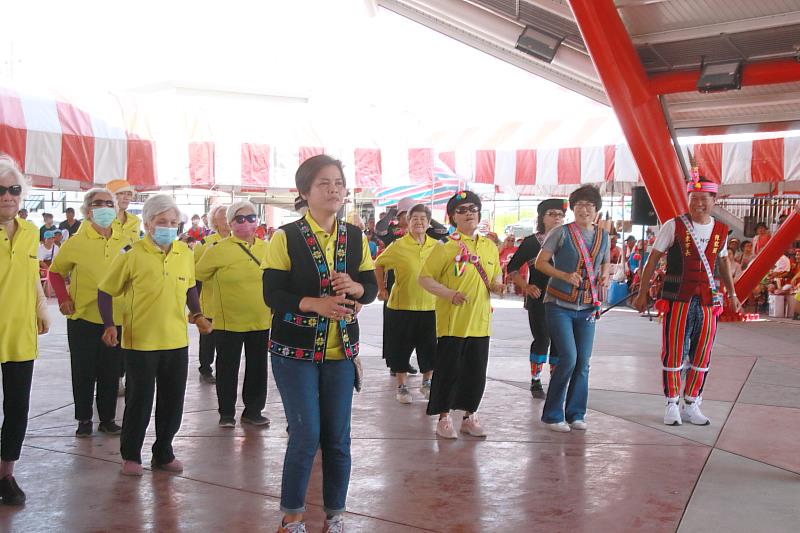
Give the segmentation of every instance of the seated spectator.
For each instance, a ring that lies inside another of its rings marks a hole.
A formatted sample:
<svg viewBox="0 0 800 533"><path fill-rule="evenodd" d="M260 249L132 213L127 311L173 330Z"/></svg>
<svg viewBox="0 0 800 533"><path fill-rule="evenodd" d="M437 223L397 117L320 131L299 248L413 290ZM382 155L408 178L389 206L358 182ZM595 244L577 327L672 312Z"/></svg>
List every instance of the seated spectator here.
<svg viewBox="0 0 800 533"><path fill-rule="evenodd" d="M40 266L40 269L45 270L49 269L50 264L59 251L59 247L55 243L55 237L56 231L50 230L43 233L44 240L39 244L38 251L38 258Z"/></svg>
<svg viewBox="0 0 800 533"><path fill-rule="evenodd" d="M70 207L65 210L66 219L60 223L58 228L61 230L67 230L68 236L72 236L77 232L80 227L81 221L75 218L75 213L74 208Z"/></svg>
<svg viewBox="0 0 800 533"><path fill-rule="evenodd" d="M756 225L756 235L754 239L754 253L757 255L764 248L771 237L768 227L765 223L761 222Z"/></svg>
<svg viewBox="0 0 800 533"><path fill-rule="evenodd" d="M191 223L191 228L187 231L187 235L195 239L195 241L200 241L206 236L207 232L206 228L201 225L201 220L200 216L196 214L192 216Z"/></svg>
<svg viewBox="0 0 800 533"><path fill-rule="evenodd" d="M43 213L44 225L39 228L40 237L40 241L44 241L45 239L44 235L46 231L54 231L58 229L53 222L54 218L52 214L48 213Z"/></svg>
<svg viewBox="0 0 800 533"><path fill-rule="evenodd" d="M748 240L741 242L741 250L737 255L737 259L741 266L743 270L747 268L752 261L755 255L753 251L753 243Z"/></svg>

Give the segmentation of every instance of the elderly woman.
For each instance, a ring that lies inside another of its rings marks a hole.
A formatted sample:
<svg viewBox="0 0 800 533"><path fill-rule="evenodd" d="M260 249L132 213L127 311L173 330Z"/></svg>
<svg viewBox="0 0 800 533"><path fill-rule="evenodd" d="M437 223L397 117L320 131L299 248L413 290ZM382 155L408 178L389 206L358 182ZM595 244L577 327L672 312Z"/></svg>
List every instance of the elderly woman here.
<svg viewBox="0 0 800 533"><path fill-rule="evenodd" d="M134 196L134 188L128 181L119 179L110 181L106 185L106 189L116 196L115 197L117 204L117 215L116 219L113 223L114 228L129 245L140 240L140 232L141 220L134 214L127 211L128 207Z"/></svg>
<svg viewBox="0 0 800 533"><path fill-rule="evenodd" d="M193 249L196 268L206 251L215 244L230 236L231 231L227 218L227 205L215 205L210 212L210 223L213 233L201 239ZM215 359L215 335L201 335L199 341L199 370L201 382L213 384L217 381L213 374L212 365ZM198 287L202 311L207 319L212 323L215 315L214 304L214 284L204 286L200 283Z"/></svg>
<svg viewBox="0 0 800 533"><path fill-rule="evenodd" d="M331 533L343 531L343 519L351 469L350 442L350 423L353 391L356 375L356 358L359 352L359 326L353 310L356 301L366 305L375 299L377 288L367 241L360 229L336 218L346 195L346 185L341 162L326 155L308 158L297 170L295 181L300 196L296 208L307 208L305 215L297 221L284 226L272 237L267 254L264 276L264 299L274 313L269 347L274 378L280 392L289 428L289 439L284 462L280 506L285 515L278 531L284 533L306 532L303 517L307 488L317 450L322 448L323 502L327 517L323 531Z"/></svg>
<svg viewBox="0 0 800 533"><path fill-rule="evenodd" d="M37 335L46 332L48 328L46 303L40 282L37 255L39 232L33 224L17 217L20 206L29 189L29 184L19 169L15 161L6 155L0 154L0 273L0 300L3 312L0 322L0 368L2 372L3 410L4 417L0 434L0 497L5 505L22 505L27 498L13 476L15 463L19 459L27 425L34 361L37 355Z"/></svg>
<svg viewBox="0 0 800 533"><path fill-rule="evenodd" d="M116 215L116 200L109 190L95 187L86 193L81 210L85 221L81 230L65 243L50 268L50 281L57 295L61 313L67 317L67 335L70 353L75 418L78 422L76 437L88 437L92 435L93 400L97 386L96 400L100 423L98 427L99 432L117 435L122 430L115 422L117 398L117 380L122 357L121 348L106 346L101 340L104 328L97 304L98 285L127 242L113 226ZM119 328L121 316L121 301L117 298L114 302L114 325ZM71 280L68 293L64 281L69 274Z"/></svg>
<svg viewBox="0 0 800 533"><path fill-rule="evenodd" d="M245 408L241 416L241 423L262 426L269 425L269 419L262 415L267 395L267 346L272 315L263 298L261 266L269 244L255 237L258 220L255 207L250 201L238 201L226 209L226 221L233 235L209 245L196 267L196 278L204 284L202 294L213 286L214 330L214 342L217 351L216 384L220 427L235 428L235 409L240 361L243 347L245 354L245 371L242 395Z"/></svg>
<svg viewBox="0 0 800 533"><path fill-rule="evenodd" d="M416 350L423 377L420 393L427 399L430 395L431 380L436 349L436 335L435 296L423 289L417 281L421 268L438 242L426 234L431 218L430 208L418 203L408 211L408 233L391 243L377 259L375 272L379 289L378 299L388 302L384 316L388 326L384 328L384 343L390 368L397 378L396 399L401 403L408 404L414 401L407 385L407 372L412 351ZM385 285L385 271L394 271L395 282L391 289L391 296Z"/></svg>
<svg viewBox="0 0 800 533"><path fill-rule="evenodd" d="M119 340L113 318L112 297L122 298L125 303L122 319L122 348L126 350L126 401L120 445L123 462L122 474L136 476L142 475L141 449L150 420L154 395L157 388L156 424L156 440L153 446L152 467L172 472L182 472L182 464L173 454L172 441L181 424L188 363L188 338L185 308L188 304L193 320L202 334L209 334L212 326L202 315L195 287L193 255L184 243L176 242L180 213L172 198L166 195L156 195L149 198L142 209L146 237L125 248L125 252L115 258L105 277L99 284L98 304L105 328L101 339L109 346L116 346Z"/></svg>
<svg viewBox="0 0 800 533"><path fill-rule="evenodd" d="M535 261L535 268L550 278L548 282L544 300L546 317L551 339L560 358L550 381L541 419L551 430L561 432L587 429L585 415L587 410L589 367L596 323L601 303L601 290L607 283L609 264L609 240L607 232L594 224L597 213L602 206L602 200L598 189L588 185L576 189L569 197L569 206L575 216L575 222L554 228L547 236Z"/></svg>

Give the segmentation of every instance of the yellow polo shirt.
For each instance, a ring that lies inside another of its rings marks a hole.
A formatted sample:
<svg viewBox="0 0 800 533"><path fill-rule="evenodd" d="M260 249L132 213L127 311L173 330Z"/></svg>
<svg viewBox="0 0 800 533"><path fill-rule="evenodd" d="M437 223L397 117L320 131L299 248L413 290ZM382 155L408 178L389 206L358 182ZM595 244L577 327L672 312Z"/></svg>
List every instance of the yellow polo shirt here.
<svg viewBox="0 0 800 533"><path fill-rule="evenodd" d="M195 285L194 259L191 251L184 242L174 241L169 252L165 253L147 236L132 245L128 251L117 256L98 288L114 297L122 297L124 301L122 320L122 348L143 351L170 350L188 346L186 307L186 291Z"/></svg>
<svg viewBox="0 0 800 533"><path fill-rule="evenodd" d="M395 281L387 305L390 309L399 310L422 311L434 311L436 302L436 297L421 287L418 282L418 278L423 265L439 242L425 235L425 240L421 245L414 238L408 233L390 244L375 260L375 264L386 270L393 270L395 274Z"/></svg>
<svg viewBox="0 0 800 533"><path fill-rule="evenodd" d="M245 241L232 236L207 247L196 267L196 278L203 282L202 295L206 292L207 287L213 287L213 305L215 310L214 329L219 330L239 332L266 330L271 327L272 315L263 298L262 267L269 244L257 238L252 246ZM258 263L240 247L243 246L257 259Z"/></svg>
<svg viewBox="0 0 800 533"><path fill-rule="evenodd" d="M268 247L264 268L286 271L291 270L291 258L289 257L285 232L279 229L273 236ZM315 235L325 256L329 270L333 271L336 245L336 236L338 229L338 221L335 226L332 234L325 232L308 212L304 217ZM344 350L341 343L341 336L338 322L331 320L329 324L325 358L331 360L339 360L345 358ZM374 270L374 266L371 256L366 236L362 236L362 258L359 268L359 272Z"/></svg>
<svg viewBox="0 0 800 533"><path fill-rule="evenodd" d="M216 312L215 308L214 289L213 284L207 285L203 284L200 294L200 298L201 308L205 317L209 319L214 319ZM218 233L214 233L207 236L200 242L196 244L193 251L194 255L195 267L197 267L205 252L215 244L226 238ZM206 281L199 278L202 281Z"/></svg>
<svg viewBox="0 0 800 533"><path fill-rule="evenodd" d="M63 277L70 275L69 293L75 305L75 313L68 317L74 320L82 319L95 324L103 324L97 301L98 285L109 269L113 261L127 244L118 232L113 230L108 240L96 231L91 223L82 224L82 229L63 244L49 269ZM114 298L114 323L121 326L122 308L122 299Z"/></svg>
<svg viewBox="0 0 800 533"><path fill-rule="evenodd" d="M483 337L491 335L491 311L490 294L477 270L473 264L467 263L461 276L455 274L455 257L462 252L458 242L451 239L436 246L423 266L419 277L430 277L449 288L465 294L468 301L459 306L453 305L450 301L443 298L436 298L436 313L437 337L449 336L460 337ZM493 242L483 236L470 237L458 232L460 239L466 246L470 254L477 254L490 282L494 281L501 273L498 248Z"/></svg>
<svg viewBox="0 0 800 533"><path fill-rule="evenodd" d="M141 223L140 218L136 215L126 211L126 221L124 225L121 222L117 217L112 223L112 228L120 234L122 240L126 241L125 244L133 244L141 239L140 235Z"/></svg>
<svg viewBox="0 0 800 533"><path fill-rule="evenodd" d="M22 362L35 359L38 352L37 329L37 291L36 284L40 283L38 258L39 230L34 224L16 216L17 227L12 240L0 225L0 306L3 316L0 320L0 363L11 362Z"/></svg>

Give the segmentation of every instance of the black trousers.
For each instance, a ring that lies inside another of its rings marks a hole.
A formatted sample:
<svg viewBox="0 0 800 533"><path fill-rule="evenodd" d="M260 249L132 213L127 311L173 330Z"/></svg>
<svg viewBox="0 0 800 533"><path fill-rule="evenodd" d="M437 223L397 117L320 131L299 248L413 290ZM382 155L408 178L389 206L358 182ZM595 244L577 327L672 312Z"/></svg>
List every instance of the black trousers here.
<svg viewBox="0 0 800 533"><path fill-rule="evenodd" d="M100 421L113 421L116 415L118 376L122 358L120 347L107 347L101 340L104 329L103 324L96 324L83 320L75 320L67 319L68 341L70 352L73 398L75 405L75 419L81 421L93 420L93 401L96 385L96 402ZM119 337L121 338L120 328L117 328Z"/></svg>
<svg viewBox="0 0 800 533"><path fill-rule="evenodd" d="M237 397L239 367L243 348L245 355L245 370L242 394L245 415L260 415L266 404L268 371L268 348L269 330L243 332L219 331L213 332L217 352L216 373L216 386L220 416L234 417Z"/></svg>
<svg viewBox="0 0 800 533"><path fill-rule="evenodd" d="M547 323L545 311L545 303L541 300L529 300L527 306L529 325L533 338L530 349L530 354L541 356L549 354L550 364L557 365L558 357L555 342L551 342L549 329Z"/></svg>
<svg viewBox="0 0 800 533"><path fill-rule="evenodd" d="M438 342L427 414L434 415L453 410L461 410L473 413L477 411L485 389L490 337L439 337Z"/></svg>
<svg viewBox="0 0 800 533"><path fill-rule="evenodd" d="M4 461L15 461L19 459L27 427L34 360L20 362L7 362L0 365L2 373L3 401L3 413L4 417L0 437L0 458Z"/></svg>
<svg viewBox="0 0 800 533"><path fill-rule="evenodd" d="M199 359L200 365L198 369L201 374L212 374L212 369L211 365L214 363L215 357L215 337L212 333L208 335L200 335L199 340ZM208 322L213 322L210 318Z"/></svg>
<svg viewBox="0 0 800 533"><path fill-rule="evenodd" d="M150 420L154 398L156 394L156 406L155 417L156 439L152 449L154 462L161 464L169 463L174 459L172 441L181 425L188 368L188 347L159 351L144 351L128 350L126 354L126 370L127 368L125 407L120 445L122 459L141 463L141 450Z"/></svg>

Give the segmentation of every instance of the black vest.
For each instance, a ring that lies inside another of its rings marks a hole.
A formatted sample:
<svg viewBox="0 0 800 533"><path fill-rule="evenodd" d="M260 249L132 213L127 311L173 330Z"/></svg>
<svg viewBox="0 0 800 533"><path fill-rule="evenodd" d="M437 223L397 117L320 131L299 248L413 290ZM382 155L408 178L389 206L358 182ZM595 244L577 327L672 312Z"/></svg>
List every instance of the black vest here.
<svg viewBox="0 0 800 533"><path fill-rule="evenodd" d="M331 292L327 260L312 230L303 218L280 228L286 233L287 251L292 263L286 290L301 297L320 297ZM313 313L299 314L290 310L274 308L270 335L269 352L274 355L318 362L324 361L327 343L329 319ZM337 226L336 244L335 271L348 273L352 279L359 280L359 269L362 259L362 243L363 235L360 228L339 220ZM354 316L340 322L341 343L347 360L359 354L359 328L357 320Z"/></svg>

